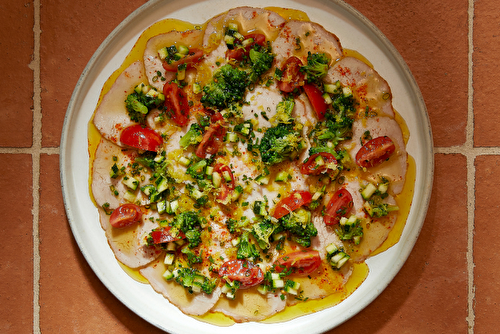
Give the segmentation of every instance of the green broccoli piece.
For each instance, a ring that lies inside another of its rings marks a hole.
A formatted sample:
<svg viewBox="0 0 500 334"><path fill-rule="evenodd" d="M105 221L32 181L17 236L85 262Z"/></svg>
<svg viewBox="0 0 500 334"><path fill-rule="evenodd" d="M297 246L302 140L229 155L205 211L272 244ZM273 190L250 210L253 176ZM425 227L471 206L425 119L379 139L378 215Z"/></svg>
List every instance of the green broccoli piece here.
<svg viewBox="0 0 500 334"><path fill-rule="evenodd" d="M134 92L128 95L125 101L125 105L131 120L139 123L144 124L146 116L151 110L157 107L164 102L165 98L163 94L158 92L155 88L141 84L135 87Z"/></svg>
<svg viewBox="0 0 500 334"><path fill-rule="evenodd" d="M282 100L284 101L279 102L276 108L276 112L275 116L271 119L271 123L274 125L278 125L276 124L283 123L288 124L293 122L294 120L291 115L295 105L293 98L286 98Z"/></svg>
<svg viewBox="0 0 500 334"><path fill-rule="evenodd" d="M202 257L198 255L195 254L191 248L194 248L189 246L190 247L183 247L181 250L181 252L187 256L188 262L190 266L191 266L198 263L202 263L203 261ZM190 231L187 233L193 232L195 231Z"/></svg>
<svg viewBox="0 0 500 334"><path fill-rule="evenodd" d="M187 133L183 136L181 138L179 141L179 145L184 149L191 145L195 145L201 142L201 141L203 137L203 131L202 127L198 124L197 123L193 123Z"/></svg>
<svg viewBox="0 0 500 334"><path fill-rule="evenodd" d="M193 163L187 168L186 173L186 174L190 175L193 179L202 179L204 178L206 166L208 165L207 160L203 159L199 161L194 163Z"/></svg>
<svg viewBox="0 0 500 334"><path fill-rule="evenodd" d="M258 147L260 152L262 161L266 164L271 165L279 163L286 160L293 160L298 158L300 152L305 146L300 132L296 129L295 122L287 124L281 122L277 126L268 128L264 134Z"/></svg>
<svg viewBox="0 0 500 334"><path fill-rule="evenodd" d="M269 70L272 66L274 58L273 54L264 48L258 45L250 50L249 55L251 66L251 71L248 78L249 84L257 82L260 78L262 74Z"/></svg>
<svg viewBox="0 0 500 334"><path fill-rule="evenodd" d="M251 221L250 220L243 217L239 221L235 219L230 218L226 221L226 225L230 233L233 234L241 233L243 230L248 229L251 223Z"/></svg>
<svg viewBox="0 0 500 334"><path fill-rule="evenodd" d="M186 184L186 190L187 188L190 197L196 202L195 207L199 208L200 207L206 206L209 201L209 197L207 193L207 189L208 191L212 187L204 189L204 191L202 191L196 186L189 183Z"/></svg>
<svg viewBox="0 0 500 334"><path fill-rule="evenodd" d="M250 232L246 231L240 236L240 241L238 245L237 256L238 259L247 259L247 258L252 260L260 257L260 253L259 252L256 248L254 244L250 242L249 238Z"/></svg>
<svg viewBox="0 0 500 334"><path fill-rule="evenodd" d="M307 63L304 67L303 65L300 70L306 74L306 79L308 83L314 83L321 84L323 78L327 73L329 68L330 58L326 53L314 53L308 52Z"/></svg>
<svg viewBox="0 0 500 334"><path fill-rule="evenodd" d="M290 232L292 241L293 241L304 247L310 247L311 243L311 238L316 236L318 232L311 220L311 213L303 208L301 208L280 218L280 222L284 230Z"/></svg>
<svg viewBox="0 0 500 334"><path fill-rule="evenodd" d="M216 71L212 79L212 81L203 88L203 94L201 101L205 106L212 107L217 107L223 109L227 107L231 104L242 100L247 86L248 75L246 71L235 68L228 64L226 64Z"/></svg>
<svg viewBox="0 0 500 334"><path fill-rule="evenodd" d="M170 225L178 230L182 231L185 235L187 240L189 243L189 247L193 248L197 246L202 242L200 237L203 220L197 211L187 211L179 214L174 218Z"/></svg>
<svg viewBox="0 0 500 334"><path fill-rule="evenodd" d="M278 227L278 224L274 224L269 217L261 222L254 224L252 229L252 233L256 240L260 248L264 250L269 249L271 236Z"/></svg>

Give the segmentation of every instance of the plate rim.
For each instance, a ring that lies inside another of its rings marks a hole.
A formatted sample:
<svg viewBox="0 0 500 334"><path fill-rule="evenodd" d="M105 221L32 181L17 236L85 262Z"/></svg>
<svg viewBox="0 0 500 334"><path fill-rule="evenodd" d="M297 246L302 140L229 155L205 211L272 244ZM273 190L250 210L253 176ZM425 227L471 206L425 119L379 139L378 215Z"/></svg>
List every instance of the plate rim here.
<svg viewBox="0 0 500 334"><path fill-rule="evenodd" d="M70 155L66 154L72 137L69 131L72 121L77 115L78 109L75 104L83 98L81 91L91 71L110 44L114 42L117 36L124 31L129 24L161 3L172 3L177 1L150 0L135 10L110 33L97 49L85 67L76 85L69 102L64 120L59 151L60 175L64 204L67 217L73 235L79 247L87 262L99 279L113 295L132 311L142 318L160 329L176 332L177 328L167 328L153 319L137 311L119 292L97 266L78 232L71 202L71 183L69 177L70 172L64 168L69 162ZM406 78L406 82L411 86L419 110L423 111L417 115L420 121L424 123L428 131L423 137L426 141L427 150L423 153L426 161L416 165L426 171L423 188L419 201L422 205L419 212L414 214L414 219L417 223L413 228L412 234L411 247L407 247L405 252L399 254L397 265L392 267L380 289L368 297L363 299L364 305L358 309L348 313L332 326L327 325L316 328L321 331L331 329L343 323L368 306L390 283L400 270L413 249L422 228L428 209L434 176L434 151L431 126L424 100L417 83L407 64L394 46L384 34L368 19L352 6L340 0L333 0L329 1L311 1L317 3L340 7L361 22L374 34L396 60L398 66ZM252 7L251 1L245 1ZM413 203L416 200L414 192ZM416 182L419 171L417 169ZM200 3L207 1L194 1ZM289 1L291 5L295 1ZM263 324L267 327L271 324ZM229 328L235 329L234 325ZM411 210L410 214L415 211ZM234 5L238 7L242 5Z"/></svg>

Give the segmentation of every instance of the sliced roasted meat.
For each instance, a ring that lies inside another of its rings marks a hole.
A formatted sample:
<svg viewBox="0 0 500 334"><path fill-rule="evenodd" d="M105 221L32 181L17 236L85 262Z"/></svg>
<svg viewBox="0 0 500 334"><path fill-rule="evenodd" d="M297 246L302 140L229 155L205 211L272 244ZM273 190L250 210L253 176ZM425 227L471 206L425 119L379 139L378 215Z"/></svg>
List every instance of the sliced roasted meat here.
<svg viewBox="0 0 500 334"><path fill-rule="evenodd" d="M118 228L112 227L109 221L110 217L109 213L100 207L99 212L101 226L105 231L108 242L114 254L118 261L131 268L136 268L144 266L157 258L163 252L153 247L147 246L145 238L147 233L159 225L149 218L154 216L149 213L143 214L141 222L129 226L124 228Z"/></svg>
<svg viewBox="0 0 500 334"><path fill-rule="evenodd" d="M325 82L330 83L341 82L343 86L350 87L355 97L360 103L358 110L365 111L368 106L367 114L373 115L394 117L394 111L392 105L392 97L390 88L386 81L371 67L359 59L352 57L345 57L335 64L324 78Z"/></svg>
<svg viewBox="0 0 500 334"><path fill-rule="evenodd" d="M160 57L158 53L160 49L174 45L181 45L185 46L191 50L192 49L201 47L201 43L203 35L203 30L189 30L184 32L172 31L152 37L147 43L144 55L144 61L145 71L149 81L150 85L158 89L158 91L163 91L163 85L168 82L176 78L175 72L170 72L166 71L163 65L163 61Z"/></svg>
<svg viewBox="0 0 500 334"><path fill-rule="evenodd" d="M285 61L289 58L294 56L299 58L305 66L307 62L308 52L315 53L325 53L329 55L332 63L342 56L342 48L338 38L333 34L324 29L321 25L312 22L302 21L292 21L287 22L281 30L278 36L272 45L273 51L276 55L276 67L281 69Z"/></svg>
<svg viewBox="0 0 500 334"><path fill-rule="evenodd" d="M104 96L101 102L95 112L93 122L103 137L118 145L123 146L119 140L121 131L125 128L136 123L131 121L126 108L125 101L128 95L134 91L135 86L143 83L147 83L147 78L145 74L144 67L142 62L137 61L133 63L119 75L115 82L110 89Z"/></svg>

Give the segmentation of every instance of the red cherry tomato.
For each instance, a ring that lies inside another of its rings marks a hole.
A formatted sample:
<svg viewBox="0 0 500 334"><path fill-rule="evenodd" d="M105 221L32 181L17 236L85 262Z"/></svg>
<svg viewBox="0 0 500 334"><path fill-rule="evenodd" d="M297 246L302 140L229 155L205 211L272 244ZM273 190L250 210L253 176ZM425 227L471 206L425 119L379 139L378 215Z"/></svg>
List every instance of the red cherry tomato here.
<svg viewBox="0 0 500 334"><path fill-rule="evenodd" d="M312 196L310 192L306 191L293 191L289 196L279 201L275 207L273 215L274 218L278 219L301 207L301 206L306 205L312 202Z"/></svg>
<svg viewBox="0 0 500 334"><path fill-rule="evenodd" d="M172 227L168 226L167 227L163 227L152 231L151 234L154 244L164 243L183 239L185 236L180 230L176 235L172 235L170 232L171 228Z"/></svg>
<svg viewBox="0 0 500 334"><path fill-rule="evenodd" d="M189 106L187 98L185 94L181 88L177 84L173 83L166 83L163 88L163 92L165 96L165 100L164 105L166 114L171 118L174 123L180 126L184 126L187 125L189 118Z"/></svg>
<svg viewBox="0 0 500 334"><path fill-rule="evenodd" d="M292 270L292 274L295 274L301 276L306 276L310 274L316 270L321 264L321 259L318 251L314 250L309 251L299 251L286 254L277 259L275 263L275 268L276 272L280 273L284 270Z"/></svg>
<svg viewBox="0 0 500 334"><path fill-rule="evenodd" d="M325 152L320 152L312 155L305 161L303 163L300 168L301 173L305 175L319 175L322 173L328 172L328 170L333 170L332 166L333 167L337 165L337 161L333 154ZM322 164L318 164L317 160L319 156L323 162Z"/></svg>
<svg viewBox="0 0 500 334"><path fill-rule="evenodd" d="M198 49L191 49L188 54L188 55L181 59L177 61L173 62L169 64L168 62L164 61L163 64L164 69L169 72L175 72L178 70L178 66L182 64L186 64L186 69L192 68L194 63L195 64L199 62L203 59L203 51Z"/></svg>
<svg viewBox="0 0 500 334"><path fill-rule="evenodd" d="M245 289L256 285L260 283L264 280L264 275L261 269L249 261L236 259L227 261L223 264L219 270L219 276L222 278L227 278L233 281L238 281L241 283L240 288Z"/></svg>
<svg viewBox="0 0 500 334"><path fill-rule="evenodd" d="M324 99L320 90L315 86L311 84L305 84L304 86L304 90L316 114L316 115L320 121L324 119L326 113L327 107L327 105Z"/></svg>
<svg viewBox="0 0 500 334"><path fill-rule="evenodd" d="M115 209L110 216L110 224L115 228L123 228L132 225L132 224L140 222L142 218L142 212L139 206L129 203L128 204L124 204Z"/></svg>
<svg viewBox="0 0 500 334"><path fill-rule="evenodd" d="M163 142L163 138L152 129L136 124L128 127L123 130L120 135L120 142L124 144L138 149L150 151L156 151Z"/></svg>
<svg viewBox="0 0 500 334"><path fill-rule="evenodd" d="M250 49L255 45L265 46L265 36L262 34L251 34L244 36L244 40L251 38L255 41L244 47L240 46L241 41L237 40L236 47L232 49L226 51L226 58L240 61L244 59L245 56L248 56Z"/></svg>
<svg viewBox="0 0 500 334"><path fill-rule="evenodd" d="M197 148L196 152L195 152L197 156L201 158L205 158L207 154L216 154L223 141L226 130L220 123L216 123L211 125L206 131L200 143Z"/></svg>
<svg viewBox="0 0 500 334"><path fill-rule="evenodd" d="M294 56L287 59L281 69L282 73L281 80L278 81L278 88L282 91L288 93L298 88L304 84L304 80L305 76L300 70L302 63L300 59Z"/></svg>
<svg viewBox="0 0 500 334"><path fill-rule="evenodd" d="M347 217L351 210L353 206L353 200L351 195L348 190L343 188L336 191L328 203L325 210L324 221L325 225L331 225L338 224L342 217Z"/></svg>
<svg viewBox="0 0 500 334"><path fill-rule="evenodd" d="M380 164L387 159L394 153L395 149L395 144L389 137L385 136L381 136L373 139L364 144L361 148L356 155L356 162L358 166L367 168L376 166Z"/></svg>

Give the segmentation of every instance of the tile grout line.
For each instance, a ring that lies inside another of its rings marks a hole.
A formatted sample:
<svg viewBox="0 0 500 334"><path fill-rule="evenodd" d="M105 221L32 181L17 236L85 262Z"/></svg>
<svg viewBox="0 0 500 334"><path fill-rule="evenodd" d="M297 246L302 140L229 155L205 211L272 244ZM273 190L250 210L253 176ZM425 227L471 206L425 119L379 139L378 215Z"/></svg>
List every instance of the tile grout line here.
<svg viewBox="0 0 500 334"><path fill-rule="evenodd" d="M475 165L476 151L474 148L474 109L473 100L474 96L473 77L473 54L474 50L473 39L474 15L474 0L469 0L468 3L468 104L466 140L467 160L467 215L468 219L467 230L467 254L466 254L468 273L468 293L467 308L468 310L466 320L468 324L468 334L474 334L475 316L474 303L475 297L474 274L474 251L473 247L474 235L475 203Z"/></svg>
<svg viewBox="0 0 500 334"><path fill-rule="evenodd" d="M34 25L33 29L34 37L34 55L32 63L34 88L33 103L34 107L33 114L33 140L32 151L33 185L33 333L41 333L40 324L40 257L39 224L40 202L39 194L40 186L40 158L42 142L41 123L42 118L41 105L40 48L41 27L40 22L40 0L33 0L34 10Z"/></svg>

